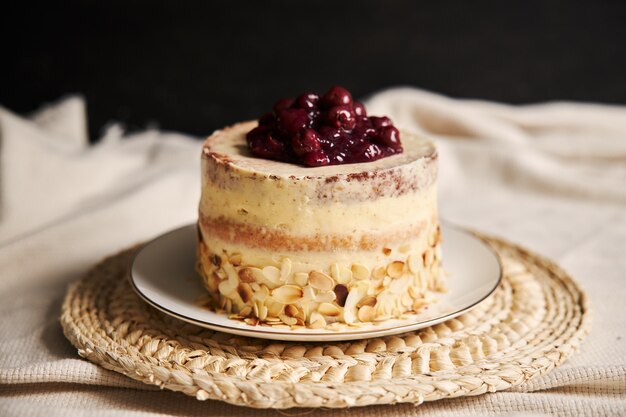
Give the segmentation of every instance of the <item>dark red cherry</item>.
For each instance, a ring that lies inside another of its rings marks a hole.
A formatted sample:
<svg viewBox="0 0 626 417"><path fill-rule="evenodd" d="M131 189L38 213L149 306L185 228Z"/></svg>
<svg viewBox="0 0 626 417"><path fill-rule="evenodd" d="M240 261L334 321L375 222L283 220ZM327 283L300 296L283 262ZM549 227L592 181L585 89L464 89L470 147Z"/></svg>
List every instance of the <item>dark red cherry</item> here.
<svg viewBox="0 0 626 417"><path fill-rule="evenodd" d="M280 141L273 137L272 134L267 134L264 136L257 136L251 139L250 148L253 153L259 156L271 159L281 160L285 158L285 145Z"/></svg>
<svg viewBox="0 0 626 417"><path fill-rule="evenodd" d="M336 106L331 108L328 112L327 120L330 126L341 128L347 130L353 129L356 124L356 120L354 110L350 106L344 105L342 106Z"/></svg>
<svg viewBox="0 0 626 417"><path fill-rule="evenodd" d="M391 120L387 117L382 117L370 116L369 118L374 128L379 129L380 129L384 127L392 125L392 124Z"/></svg>
<svg viewBox="0 0 626 417"><path fill-rule="evenodd" d="M270 126L274 125L276 121L275 117L273 113L265 113L259 120L259 125L262 126Z"/></svg>
<svg viewBox="0 0 626 417"><path fill-rule="evenodd" d="M400 146L400 136L399 132L397 128L393 126L386 126L382 128L377 137L377 142L395 149Z"/></svg>
<svg viewBox="0 0 626 417"><path fill-rule="evenodd" d="M294 102L295 101L291 98L283 98L281 99L280 99L274 104L273 109L275 113L277 113L281 110L290 109Z"/></svg>
<svg viewBox="0 0 626 417"><path fill-rule="evenodd" d="M359 117L364 117L367 115L366 110L363 104L357 101L354 101L353 105L353 109L356 116Z"/></svg>
<svg viewBox="0 0 626 417"><path fill-rule="evenodd" d="M247 143L253 154L263 158L285 161L296 162L306 166L319 166L372 161L387 156L402 152L399 133L388 117L368 117L365 109L362 103L353 101L351 94L345 88L334 86L320 98L316 93L306 92L293 99L283 99L276 102L273 113L264 114L260 119L258 127L251 130L246 136Z"/></svg>
<svg viewBox="0 0 626 417"><path fill-rule="evenodd" d="M308 93L304 93L297 97L294 103L294 106L307 110L310 110L316 108L319 101L319 96L314 93L306 92Z"/></svg>
<svg viewBox="0 0 626 417"><path fill-rule="evenodd" d="M284 134L288 136L292 136L308 126L309 121L307 112L303 109L284 109L276 112L278 129Z"/></svg>
<svg viewBox="0 0 626 417"><path fill-rule="evenodd" d="M352 105L353 100L351 95L349 91L342 87L338 86L334 86L327 91L322 98L322 104L327 108L343 105Z"/></svg>
<svg viewBox="0 0 626 417"><path fill-rule="evenodd" d="M330 161L328 157L322 150L317 150L319 151L315 151L305 154L302 158L302 162L307 166L313 167L329 165Z"/></svg>
<svg viewBox="0 0 626 417"><path fill-rule="evenodd" d="M311 152L317 151L321 150L321 146L319 137L317 133L312 129L306 129L292 137L291 141L292 149L296 155L301 156Z"/></svg>

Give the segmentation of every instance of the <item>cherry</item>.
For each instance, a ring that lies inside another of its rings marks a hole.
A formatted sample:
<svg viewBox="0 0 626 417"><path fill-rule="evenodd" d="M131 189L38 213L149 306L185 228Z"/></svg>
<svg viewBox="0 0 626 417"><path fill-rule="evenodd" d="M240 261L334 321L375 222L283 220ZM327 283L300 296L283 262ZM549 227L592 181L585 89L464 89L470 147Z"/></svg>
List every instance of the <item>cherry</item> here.
<svg viewBox="0 0 626 417"><path fill-rule="evenodd" d="M285 153L284 144L280 141L275 138L270 134L263 136L258 136L251 139L250 146L252 152L259 156L265 157L271 159L276 159L280 160L285 158Z"/></svg>
<svg viewBox="0 0 626 417"><path fill-rule="evenodd" d="M273 112L265 114L259 119L259 125L246 135L248 145L253 154L265 158L289 162L298 162L306 166L313 167L336 164L367 162L402 152L399 132L388 117L368 117L365 108L362 103L353 100L349 91L339 86L334 86L321 97L311 92L302 93L295 99L281 99L275 103Z"/></svg>
<svg viewBox="0 0 626 417"><path fill-rule="evenodd" d="M292 148L295 154L299 156L302 156L308 153L321 150L320 138L316 132L312 129L305 129L304 131L299 133L292 137L291 142Z"/></svg>
<svg viewBox="0 0 626 417"><path fill-rule="evenodd" d="M355 112L350 106L346 105L332 107L328 112L327 118L329 125L347 130L353 129L356 124Z"/></svg>
<svg viewBox="0 0 626 417"><path fill-rule="evenodd" d="M319 100L319 96L314 93L307 92L302 94L295 99L294 105L299 108L308 110L315 109Z"/></svg>
<svg viewBox="0 0 626 417"><path fill-rule="evenodd" d="M270 126L274 125L276 121L275 117L273 113L265 113L259 120L259 126Z"/></svg>
<svg viewBox="0 0 626 417"><path fill-rule="evenodd" d="M328 157L321 149L317 151L309 152L303 156L302 161L305 165L312 167L329 165L330 161Z"/></svg>
<svg viewBox="0 0 626 417"><path fill-rule="evenodd" d="M352 105L353 100L351 95L349 91L342 87L338 86L333 86L326 92L322 98L322 104L328 108L330 107L342 105Z"/></svg>
<svg viewBox="0 0 626 417"><path fill-rule="evenodd" d="M383 127L389 126L393 124L392 123L391 120L387 117L383 116L383 117L370 116L369 118L371 121L374 128L379 129Z"/></svg>
<svg viewBox="0 0 626 417"><path fill-rule="evenodd" d="M354 101L353 105L353 109L356 116L360 117L364 117L367 116L366 111L366 110L363 104L357 101Z"/></svg>
<svg viewBox="0 0 626 417"><path fill-rule="evenodd" d="M399 136L400 136L398 129L393 126L384 126L377 137L377 142L395 149L400 146L400 140Z"/></svg>
<svg viewBox="0 0 626 417"><path fill-rule="evenodd" d="M279 110L276 112L278 129L287 136L291 136L296 134L300 131L308 126L308 115L306 111L302 109L290 109Z"/></svg>
<svg viewBox="0 0 626 417"><path fill-rule="evenodd" d="M292 98L283 98L281 99L280 99L274 104L273 109L275 113L277 113L282 110L288 109L293 105L294 101Z"/></svg>

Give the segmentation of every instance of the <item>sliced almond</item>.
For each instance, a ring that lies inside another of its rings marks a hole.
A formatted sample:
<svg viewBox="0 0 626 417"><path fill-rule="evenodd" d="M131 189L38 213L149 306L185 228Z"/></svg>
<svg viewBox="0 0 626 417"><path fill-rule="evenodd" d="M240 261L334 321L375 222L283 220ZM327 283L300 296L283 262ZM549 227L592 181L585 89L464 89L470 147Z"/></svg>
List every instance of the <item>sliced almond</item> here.
<svg viewBox="0 0 626 417"><path fill-rule="evenodd" d="M334 280L329 276L324 273L317 271L311 271L309 275L309 283L312 287L321 291L329 291L333 289L335 285Z"/></svg>
<svg viewBox="0 0 626 417"><path fill-rule="evenodd" d="M386 276L387 272L385 267L383 266L375 268L372 272L372 277L376 279L382 279Z"/></svg>
<svg viewBox="0 0 626 417"><path fill-rule="evenodd" d="M324 317L319 313L317 312L313 312L310 317L310 321L309 328L318 329L325 328L326 326L326 321Z"/></svg>
<svg viewBox="0 0 626 417"><path fill-rule="evenodd" d="M280 287L273 290L271 294L273 299L283 304L292 304L296 302L302 298L303 294L303 289L299 287L292 285L284 285Z"/></svg>
<svg viewBox="0 0 626 417"><path fill-rule="evenodd" d="M357 318L358 316L359 321L364 322L370 322L374 320L375 314L375 308L372 308L374 307L367 305L363 305L365 306L360 307L358 311Z"/></svg>
<svg viewBox="0 0 626 417"><path fill-rule="evenodd" d="M319 292L319 293L315 295L315 301L321 303L325 303L323 302L329 303L335 300L336 298L336 294L332 291L326 291L324 292Z"/></svg>
<svg viewBox="0 0 626 417"><path fill-rule="evenodd" d="M412 310L416 312L417 312L422 309L422 308L428 304L424 299L414 301L412 306Z"/></svg>
<svg viewBox="0 0 626 417"><path fill-rule="evenodd" d="M303 288L303 295L302 300L303 302L307 302L315 300L316 296L314 289L310 286L307 285L307 286ZM308 273L307 275L307 280L308 278Z"/></svg>
<svg viewBox="0 0 626 417"><path fill-rule="evenodd" d="M232 254L228 259L231 264L235 266L240 266L242 262L242 255L238 253L234 253L236 254Z"/></svg>
<svg viewBox="0 0 626 417"><path fill-rule="evenodd" d="M407 244L400 246L398 250L400 251L398 252L405 254L410 252L410 245Z"/></svg>
<svg viewBox="0 0 626 417"><path fill-rule="evenodd" d="M440 261L442 260L442 255L441 246L439 245L438 244L435 248L435 252L434 256L435 254L434 258Z"/></svg>
<svg viewBox="0 0 626 417"><path fill-rule="evenodd" d="M357 304L357 307L368 306L372 307L376 305L377 300L376 297L372 296L366 296L362 298L361 299Z"/></svg>
<svg viewBox="0 0 626 417"><path fill-rule="evenodd" d="M339 275L339 264L335 263L332 263L330 267L330 274L337 282Z"/></svg>
<svg viewBox="0 0 626 417"><path fill-rule="evenodd" d="M263 285L260 285L258 290L253 292L253 299L258 301L262 303L270 296L270 291L267 286ZM251 288L253 288L252 285L251 283Z"/></svg>
<svg viewBox="0 0 626 417"><path fill-rule="evenodd" d="M282 263L281 261L280 278L281 282L286 282L291 273L292 267L292 262L290 258L283 258Z"/></svg>
<svg viewBox="0 0 626 417"><path fill-rule="evenodd" d="M377 300L376 306L377 316L390 316L395 309L395 300L396 296L389 292L386 291L378 295Z"/></svg>
<svg viewBox="0 0 626 417"><path fill-rule="evenodd" d="M399 296L403 295L403 294L407 293L409 285L412 281L412 277L407 275L401 278L395 279L389 284L389 290L393 293Z"/></svg>
<svg viewBox="0 0 626 417"><path fill-rule="evenodd" d="M285 306L285 314L289 316L290 317L296 317L296 316L298 313L298 309L295 305L291 304Z"/></svg>
<svg viewBox="0 0 626 417"><path fill-rule="evenodd" d="M254 326L258 325L259 319L255 317L251 318L248 318L244 319L244 322L249 325Z"/></svg>
<svg viewBox="0 0 626 417"><path fill-rule="evenodd" d="M275 285L280 285L281 283L281 273L279 269L273 266L267 266L262 269L262 270L264 277L270 282Z"/></svg>
<svg viewBox="0 0 626 417"><path fill-rule="evenodd" d="M430 249L428 249L424 252L423 257L424 265L427 267L431 265L434 259L434 251Z"/></svg>
<svg viewBox="0 0 626 417"><path fill-rule="evenodd" d="M208 288L212 293L214 293L218 290L218 286L221 280L219 276L215 273L214 273L209 276L207 280Z"/></svg>
<svg viewBox="0 0 626 417"><path fill-rule="evenodd" d="M420 272L423 268L424 264L423 262L423 258L424 257L413 254L408 257L407 261L409 269L412 273L416 274Z"/></svg>
<svg viewBox="0 0 626 417"><path fill-rule="evenodd" d="M290 326L298 324L297 323L297 319L293 317L288 316L285 314L280 314L279 317L283 323L284 323Z"/></svg>
<svg viewBox="0 0 626 417"><path fill-rule="evenodd" d="M259 309L258 317L260 320L264 320L267 318L268 314L268 308L264 305L260 305L258 311Z"/></svg>
<svg viewBox="0 0 626 417"><path fill-rule="evenodd" d="M239 315L243 317L248 317L252 312L252 307L250 306L245 306L239 311Z"/></svg>
<svg viewBox="0 0 626 417"><path fill-rule="evenodd" d="M224 280L219 283L218 288L219 292L224 296L227 296L235 292L236 288L232 286L228 280Z"/></svg>
<svg viewBox="0 0 626 417"><path fill-rule="evenodd" d="M237 272L233 265L232 265L228 263L224 263L223 266L222 266L227 275L227 279L229 280L231 286L235 288L239 285L240 280Z"/></svg>
<svg viewBox="0 0 626 417"><path fill-rule="evenodd" d="M249 284L245 283L241 283L237 288L237 291L244 303L248 303L248 302L253 300L254 296L254 295L251 288Z"/></svg>
<svg viewBox="0 0 626 417"><path fill-rule="evenodd" d="M433 231L433 232L429 234L428 239L428 245L430 246L434 246L436 243L436 231Z"/></svg>
<svg viewBox="0 0 626 417"><path fill-rule="evenodd" d="M409 309L413 304L413 299L407 292L401 295L401 304L407 309Z"/></svg>
<svg viewBox="0 0 626 417"><path fill-rule="evenodd" d="M402 276L404 269L404 262L400 261L392 261L387 267L387 273L390 277L394 278L398 278Z"/></svg>
<svg viewBox="0 0 626 417"><path fill-rule="evenodd" d="M364 265L360 264L356 263L358 264L353 264L351 270L355 279L360 280L368 279L370 276L370 272L369 268Z"/></svg>
<svg viewBox="0 0 626 417"><path fill-rule="evenodd" d="M408 293L410 297L411 297L415 300L423 298L423 293L414 287L413 286L409 286L407 293Z"/></svg>
<svg viewBox="0 0 626 417"><path fill-rule="evenodd" d="M270 317L277 317L281 314L283 314L283 312L285 304L274 301L270 299L269 298L266 304L268 311L267 315Z"/></svg>
<svg viewBox="0 0 626 417"><path fill-rule="evenodd" d="M336 317L340 315L341 314L341 310L336 306L332 304L325 302L320 304L318 308L318 312L323 315L331 317Z"/></svg>
<svg viewBox="0 0 626 417"><path fill-rule="evenodd" d="M238 275L241 281L248 283L259 282L263 282L264 278L262 271L258 268L252 267L246 267L238 270Z"/></svg>
<svg viewBox="0 0 626 417"><path fill-rule="evenodd" d="M306 286L308 281L309 274L303 272L299 272L294 274L293 279L295 283L296 284L302 287Z"/></svg>
<svg viewBox="0 0 626 417"><path fill-rule="evenodd" d="M331 275L338 284L342 284L344 285L349 284L353 277L352 271L348 268L344 266L340 266L339 264L335 263L330 268Z"/></svg>
<svg viewBox="0 0 626 417"><path fill-rule="evenodd" d="M344 307L344 321L349 324L354 323L357 317L357 308L356 306L358 302L362 297L362 293L355 287L350 290L346 299Z"/></svg>

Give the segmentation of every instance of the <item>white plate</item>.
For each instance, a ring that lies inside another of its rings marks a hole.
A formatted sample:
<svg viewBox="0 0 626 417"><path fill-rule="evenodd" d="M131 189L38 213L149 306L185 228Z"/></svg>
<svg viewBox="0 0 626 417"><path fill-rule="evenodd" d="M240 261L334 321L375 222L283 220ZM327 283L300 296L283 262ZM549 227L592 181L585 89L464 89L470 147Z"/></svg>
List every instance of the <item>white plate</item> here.
<svg viewBox="0 0 626 417"><path fill-rule="evenodd" d="M230 319L224 314L218 314L196 304L196 300L206 292L195 269L196 224L180 228L160 236L144 246L136 256L131 267L130 280L133 288L142 299L165 313L185 321L214 330L244 336L287 341L326 341L349 340L385 336L414 330L440 323L468 311L493 292L501 280L501 269L498 257L484 242L465 231L446 225L442 226L444 268L449 274L447 280L450 291L440 296L439 301L407 319L396 319L351 329L334 330L314 329L284 330L265 326L252 326L237 320Z"/></svg>

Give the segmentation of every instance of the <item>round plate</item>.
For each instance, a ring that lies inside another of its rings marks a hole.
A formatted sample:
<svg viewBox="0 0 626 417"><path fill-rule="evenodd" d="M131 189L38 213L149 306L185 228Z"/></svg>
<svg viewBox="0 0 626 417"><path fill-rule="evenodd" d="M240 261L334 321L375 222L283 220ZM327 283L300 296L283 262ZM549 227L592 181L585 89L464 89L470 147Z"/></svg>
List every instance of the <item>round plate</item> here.
<svg viewBox="0 0 626 417"><path fill-rule="evenodd" d="M437 302L407 319L395 319L377 323L363 325L357 328L340 330L312 329L287 330L265 326L252 326L240 321L228 318L226 314L219 314L197 304L196 300L206 292L195 269L196 241L196 225L192 224L164 234L145 245L137 254L133 262L130 273L131 285L140 297L156 308L167 314L188 322L217 331L244 336L287 341L326 341L349 340L386 336L415 330L437 324L468 311L492 293L500 282L502 274L499 259L495 252L481 240L466 231L442 224L442 252L444 257L443 268L448 273L447 282L450 291L440 295Z"/></svg>

